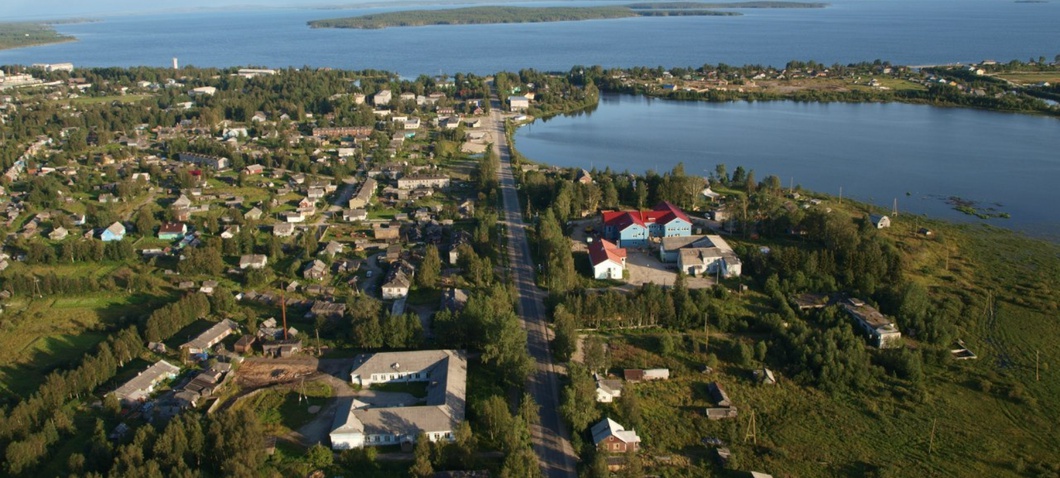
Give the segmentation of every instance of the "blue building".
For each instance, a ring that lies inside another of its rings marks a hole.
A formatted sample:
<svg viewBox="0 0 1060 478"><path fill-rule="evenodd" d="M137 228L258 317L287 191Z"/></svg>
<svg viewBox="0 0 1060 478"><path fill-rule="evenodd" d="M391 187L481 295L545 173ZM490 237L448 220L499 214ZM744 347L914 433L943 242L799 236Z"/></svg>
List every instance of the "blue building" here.
<svg viewBox="0 0 1060 478"><path fill-rule="evenodd" d="M617 243L618 247L643 247L648 245L652 237L660 238L665 237L690 236L692 232L691 222L686 214L678 208L670 203L663 201L650 211L606 211L602 212L604 227L604 237Z"/></svg>
<svg viewBox="0 0 1060 478"><path fill-rule="evenodd" d="M101 240L105 242L118 241L122 241L126 232L125 227L119 222L115 222L104 230L101 234Z"/></svg>

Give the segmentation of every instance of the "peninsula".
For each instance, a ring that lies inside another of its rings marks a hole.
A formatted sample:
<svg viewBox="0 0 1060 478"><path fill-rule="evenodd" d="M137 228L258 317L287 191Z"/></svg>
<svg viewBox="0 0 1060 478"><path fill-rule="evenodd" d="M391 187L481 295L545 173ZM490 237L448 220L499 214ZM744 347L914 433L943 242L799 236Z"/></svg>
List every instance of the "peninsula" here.
<svg viewBox="0 0 1060 478"><path fill-rule="evenodd" d="M436 10L411 10L332 19L309 21L310 28L337 28L370 29L434 25L452 25L549 22L611 19L650 16L740 16L740 12L720 11L720 9L763 8L824 8L825 3L774 2L704 3L698 2L671 2L667 3L642 3L614 6L592 7L514 7L491 6Z"/></svg>
<svg viewBox="0 0 1060 478"><path fill-rule="evenodd" d="M0 50L72 41L76 41L75 37L61 34L55 31L53 27L48 24L27 22L6 22L0 24Z"/></svg>

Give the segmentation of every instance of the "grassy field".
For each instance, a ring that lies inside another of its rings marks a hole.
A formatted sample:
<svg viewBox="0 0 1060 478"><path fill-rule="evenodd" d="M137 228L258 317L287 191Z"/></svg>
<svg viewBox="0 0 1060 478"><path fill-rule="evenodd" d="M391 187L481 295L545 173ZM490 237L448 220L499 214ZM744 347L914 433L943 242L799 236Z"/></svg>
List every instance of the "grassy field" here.
<svg viewBox="0 0 1060 478"><path fill-rule="evenodd" d="M373 384L370 388L376 391L395 393L406 393L416 398L426 398L428 382L410 382L406 383L385 383Z"/></svg>
<svg viewBox="0 0 1060 478"><path fill-rule="evenodd" d="M1055 476L1060 469L1057 448L1060 438L1060 377L1055 368L1060 352L1060 330L1056 323L1060 300L1060 246L988 226L973 224L957 225L900 215L882 233L892 237L902 252L908 279L924 284L933 300L953 298L965 304L965 312L957 324L959 337L979 356L979 360L952 361L945 349L926 350L925 381L920 385L877 371L872 384L861 390L831 394L797 383L781 374L776 386L759 385L752 375L754 366L740 366L733 347L740 340L749 345L769 337L712 333L708 350L721 360L713 375L700 374L699 367L708 361L707 355L693 350L687 334L678 352L667 358L657 354L657 332L613 333L608 338L614 368L663 366L673 369L672 381L636 384L629 389L641 398L644 446L648 456L674 455L670 465L655 464L657 471L687 476L728 476L730 472L713 465L713 450L701 444L702 438L714 436L724 440L735 456L731 469L764 471L783 476ZM712 404L705 384L720 380L741 414L736 420L706 420L704 408ZM753 318L769 306L751 293L727 303L730 313ZM755 412L757 443L745 442L751 410ZM839 211L856 215L863 206L831 204ZM916 235L915 228L927 226L935 233L929 237ZM617 405L600 409L620 416ZM702 342L702 332L696 332L696 342ZM780 370L785 364L766 364Z"/></svg>
<svg viewBox="0 0 1060 478"><path fill-rule="evenodd" d="M242 406L249 406L257 413L269 433L276 434L284 434L297 429L315 419L315 414L309 412L309 407L316 406L323 408L332 394L332 390L327 384L319 382L310 382L305 384L304 397L300 386L275 388L259 393L245 402Z"/></svg>
<svg viewBox="0 0 1060 478"><path fill-rule="evenodd" d="M107 104L114 102L118 102L124 104L129 104L139 102L147 98L152 97L152 95L142 94L138 95L117 95L93 97L81 97L70 100L69 103L76 106L79 105L84 105Z"/></svg>
<svg viewBox="0 0 1060 478"><path fill-rule="evenodd" d="M35 390L45 375L58 367L64 367L77 362L82 355L106 338L106 330L120 320L139 316L149 298L140 296L127 296L108 294L36 299L17 298L7 303L0 327L4 332L0 336L0 393L23 396Z"/></svg>
<svg viewBox="0 0 1060 478"><path fill-rule="evenodd" d="M1043 72L1010 72L1000 73L994 76L996 76L1017 84L1035 84L1043 82L1047 82L1053 84L1060 82L1060 71L1045 71Z"/></svg>

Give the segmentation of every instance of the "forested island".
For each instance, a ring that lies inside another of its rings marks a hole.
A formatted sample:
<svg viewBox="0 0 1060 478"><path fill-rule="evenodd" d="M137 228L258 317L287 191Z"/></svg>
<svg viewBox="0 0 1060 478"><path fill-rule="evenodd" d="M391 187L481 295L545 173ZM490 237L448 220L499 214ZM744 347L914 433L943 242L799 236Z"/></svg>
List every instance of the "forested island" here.
<svg viewBox="0 0 1060 478"><path fill-rule="evenodd" d="M435 25L450 25L551 22L626 18L644 16L740 16L739 12L717 11L721 9L750 8L824 8L825 3L779 2L705 3L695 2L671 2L667 3L639 3L620 6L586 7L513 7L491 6L436 10L411 10L333 19L310 21L309 26L313 28L342 28L365 29Z"/></svg>
<svg viewBox="0 0 1060 478"><path fill-rule="evenodd" d="M43 23L21 22L0 23L0 50L63 42L76 41L74 37L60 34L49 24Z"/></svg>

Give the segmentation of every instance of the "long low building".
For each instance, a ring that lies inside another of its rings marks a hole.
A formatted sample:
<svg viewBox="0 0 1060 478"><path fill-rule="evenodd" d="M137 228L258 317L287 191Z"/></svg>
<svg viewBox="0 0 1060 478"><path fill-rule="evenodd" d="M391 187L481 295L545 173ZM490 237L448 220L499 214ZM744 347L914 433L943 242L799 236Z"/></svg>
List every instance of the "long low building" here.
<svg viewBox="0 0 1060 478"><path fill-rule="evenodd" d="M455 428L465 418L467 362L463 352L454 350L434 350L369 354L358 356L351 374L351 382L364 388L377 383L427 382L427 397L423 405L396 404L390 407L374 407L355 399L338 411L330 437L333 449L338 450L414 442L421 431L431 441L452 441Z"/></svg>
<svg viewBox="0 0 1060 478"><path fill-rule="evenodd" d="M398 189L405 190L424 188L443 188L450 185L450 177L442 175L417 175L403 177L398 179L397 184Z"/></svg>
<svg viewBox="0 0 1060 478"><path fill-rule="evenodd" d="M184 152L179 154L179 159L181 162L190 163L219 170L227 169L230 164L229 158L201 154Z"/></svg>
<svg viewBox="0 0 1060 478"><path fill-rule="evenodd" d="M901 333L893 322L875 308L858 299L851 298L844 301L841 305L869 337L873 345L878 348L898 347Z"/></svg>
<svg viewBox="0 0 1060 478"><path fill-rule="evenodd" d="M157 385L163 381L175 378L179 372L179 368L163 360L160 360L121 386L113 392L116 396L123 404L128 405L145 401L148 396L152 393Z"/></svg>
<svg viewBox="0 0 1060 478"><path fill-rule="evenodd" d="M348 137L355 138L366 138L370 136L373 131L373 127L319 127L313 129L313 136L320 138L344 138Z"/></svg>
<svg viewBox="0 0 1060 478"><path fill-rule="evenodd" d="M226 337L239 328L238 324L229 319L224 319L209 329L190 341L182 345L181 348L187 348L189 353L194 354L205 352L211 347L222 341Z"/></svg>

